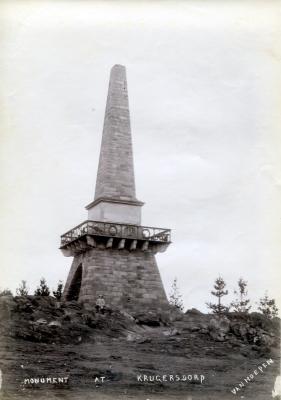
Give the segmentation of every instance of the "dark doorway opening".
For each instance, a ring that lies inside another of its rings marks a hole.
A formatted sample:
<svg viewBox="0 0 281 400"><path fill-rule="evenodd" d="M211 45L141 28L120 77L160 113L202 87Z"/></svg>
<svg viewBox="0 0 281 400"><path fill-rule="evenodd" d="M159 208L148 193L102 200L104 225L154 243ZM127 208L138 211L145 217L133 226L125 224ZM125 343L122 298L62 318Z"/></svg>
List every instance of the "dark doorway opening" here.
<svg viewBox="0 0 281 400"><path fill-rule="evenodd" d="M80 264L76 270L67 294L66 299L68 301L78 301L79 297L80 290L81 286L82 276L82 264Z"/></svg>

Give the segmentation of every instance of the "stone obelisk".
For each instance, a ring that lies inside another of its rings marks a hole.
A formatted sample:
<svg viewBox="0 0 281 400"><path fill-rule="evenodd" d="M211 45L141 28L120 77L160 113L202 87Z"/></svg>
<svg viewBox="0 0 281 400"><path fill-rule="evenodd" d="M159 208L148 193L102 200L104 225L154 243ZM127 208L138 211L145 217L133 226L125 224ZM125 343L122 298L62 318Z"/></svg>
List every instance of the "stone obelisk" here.
<svg viewBox="0 0 281 400"><path fill-rule="evenodd" d="M98 295L103 295L107 306L111 308L116 308L134 313L148 309L161 311L167 304L167 300L155 258L155 254L159 251L165 251L170 242L170 230L152 227L141 226L141 208L144 204L136 198L132 144L126 74L125 66L115 65L111 70L97 177L94 201L87 206L89 219L61 236L61 249L64 255L74 257L66 283L63 296L64 300L77 300L90 309L94 308Z"/></svg>

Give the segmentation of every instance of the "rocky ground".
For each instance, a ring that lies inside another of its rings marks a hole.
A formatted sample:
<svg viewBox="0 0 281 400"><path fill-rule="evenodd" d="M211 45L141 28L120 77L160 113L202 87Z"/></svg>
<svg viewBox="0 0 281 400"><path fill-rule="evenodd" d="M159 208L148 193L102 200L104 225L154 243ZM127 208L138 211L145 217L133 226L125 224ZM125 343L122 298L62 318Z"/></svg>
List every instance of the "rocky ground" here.
<svg viewBox="0 0 281 400"><path fill-rule="evenodd" d="M54 298L29 296L24 298L7 296L0 298L0 361L3 399L95 399L100 400L151 399L205 400L239 398L261 400L273 399L272 392L276 378L280 373L280 323L279 319L269 320L257 313L247 315L230 313L221 320L191 309L185 315L172 309L168 312L158 315L150 313L131 316L127 314L109 310L102 314L87 311L75 302L64 304L57 303ZM239 382L245 385L239 388Z"/></svg>

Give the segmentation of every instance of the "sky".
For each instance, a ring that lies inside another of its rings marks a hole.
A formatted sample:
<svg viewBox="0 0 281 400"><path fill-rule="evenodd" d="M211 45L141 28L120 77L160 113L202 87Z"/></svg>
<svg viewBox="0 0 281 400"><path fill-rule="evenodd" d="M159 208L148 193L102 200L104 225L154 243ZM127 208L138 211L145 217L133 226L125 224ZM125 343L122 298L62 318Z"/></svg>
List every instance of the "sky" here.
<svg viewBox="0 0 281 400"><path fill-rule="evenodd" d="M165 253L157 255L158 265L167 295L176 276L186 309L194 307L205 312L214 280L220 275L225 279L229 293L224 302L232 301L238 278L243 277L248 283L249 296L255 310L257 301L267 291L281 309L280 272L281 150L280 127L281 40L280 9L277 1L131 1L5 1L0 2L0 90L1 112L0 121L1 249L0 288L15 290L21 280L26 280L31 291L35 289L41 277L45 277L50 287L55 288L59 279L65 281L72 261L59 251L60 235L88 217L85 208L93 199L110 69L115 64L126 65L133 141L137 198L144 202L142 225L172 228L172 243Z"/></svg>

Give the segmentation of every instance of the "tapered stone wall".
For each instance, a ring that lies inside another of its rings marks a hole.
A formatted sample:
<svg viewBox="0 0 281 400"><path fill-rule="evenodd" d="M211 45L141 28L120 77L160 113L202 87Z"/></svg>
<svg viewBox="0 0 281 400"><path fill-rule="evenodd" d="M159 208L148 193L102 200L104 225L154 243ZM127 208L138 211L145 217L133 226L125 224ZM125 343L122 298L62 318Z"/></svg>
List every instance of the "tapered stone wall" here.
<svg viewBox="0 0 281 400"><path fill-rule="evenodd" d="M64 298L66 299L71 285L75 284L74 280L78 268L82 265L82 282L79 296L79 300L87 309L93 309L98 295L103 295L106 303L110 307L131 312L140 312L144 310L163 310L163 307L167 306L167 300L166 296L158 269L155 257L152 251L145 252L137 249L131 252L127 250L109 249L101 249L95 248L87 252L74 257L71 269L69 274L64 293Z"/></svg>

